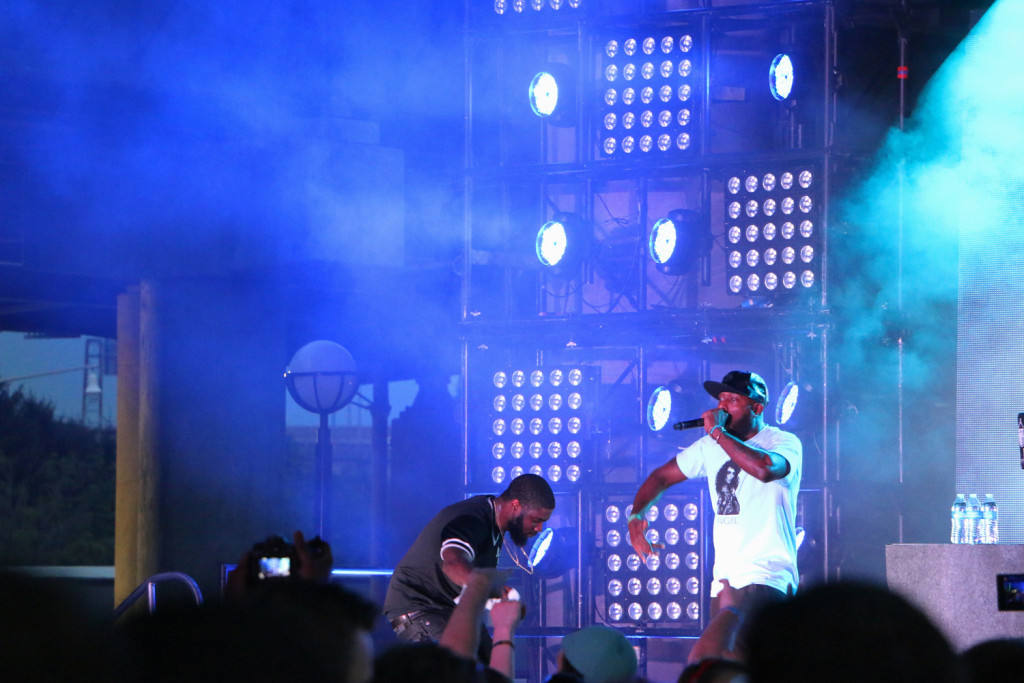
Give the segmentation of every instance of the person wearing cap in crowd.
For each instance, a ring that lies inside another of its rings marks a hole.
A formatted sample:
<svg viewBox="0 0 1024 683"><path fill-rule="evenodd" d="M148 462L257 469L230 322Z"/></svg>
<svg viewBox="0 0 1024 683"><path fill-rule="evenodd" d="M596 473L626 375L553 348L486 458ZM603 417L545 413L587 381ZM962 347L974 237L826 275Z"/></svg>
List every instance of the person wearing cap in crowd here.
<svg viewBox="0 0 1024 683"><path fill-rule="evenodd" d="M637 668L637 659L635 651L621 631L602 625L594 625L573 632L563 638L561 650L558 657L558 670L548 679L547 683L625 683L634 680Z"/></svg>
<svg viewBox="0 0 1024 683"><path fill-rule="evenodd" d="M754 372L730 371L721 382L705 381L704 389L719 401L716 406L702 413L705 435L652 472L642 483L634 499L628 521L631 546L645 559L663 546L648 542L645 512L669 487L691 478L706 477L715 513L713 532L715 559L713 571L711 620L689 654L690 663L710 657L742 658L742 637L736 642L745 616L761 604L783 600L795 592L798 582L796 528L796 507L802 468L802 445L796 436L766 423L763 413L769 401L766 382Z"/></svg>

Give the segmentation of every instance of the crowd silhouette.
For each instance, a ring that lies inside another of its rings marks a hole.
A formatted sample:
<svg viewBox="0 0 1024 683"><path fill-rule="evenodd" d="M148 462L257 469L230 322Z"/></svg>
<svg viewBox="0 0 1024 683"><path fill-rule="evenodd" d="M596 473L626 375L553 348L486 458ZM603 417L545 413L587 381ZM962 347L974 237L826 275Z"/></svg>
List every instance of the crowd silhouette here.
<svg viewBox="0 0 1024 683"><path fill-rule="evenodd" d="M301 533L294 536L300 569L289 579L261 580L249 569L254 562L248 551L229 577L223 596L200 605L176 605L106 621L88 615L76 599L45 580L7 569L0 584L0 666L7 681L241 681L373 683L507 683L534 663L516 660L517 630L530 606L515 600L499 600L508 572L492 569L474 571L439 641L415 643L387 642L374 653L374 635L383 620L379 606L358 593L330 582L330 548L314 559ZM984 641L958 653L923 612L883 586L865 582L841 582L808 587L786 601L765 604L743 624L745 651L742 660L715 658L679 665L678 683L815 681L965 683L1008 679L1024 669L1024 639L1004 638ZM643 683L634 648L620 630L594 624L564 636L549 683ZM488 663L476 660L484 616L496 641L509 645L495 648Z"/></svg>

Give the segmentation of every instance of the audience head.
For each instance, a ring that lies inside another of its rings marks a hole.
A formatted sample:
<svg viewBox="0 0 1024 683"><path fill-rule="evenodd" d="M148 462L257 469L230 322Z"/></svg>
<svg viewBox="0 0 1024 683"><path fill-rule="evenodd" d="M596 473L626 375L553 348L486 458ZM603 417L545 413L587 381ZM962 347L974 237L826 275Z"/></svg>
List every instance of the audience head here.
<svg viewBox="0 0 1024 683"><path fill-rule="evenodd" d="M58 587L52 579L44 579L13 571L3 570L0 574L0 667L3 679L13 681L110 680L115 676L110 661L115 658L104 642L108 624L97 617L91 617L80 605L78 597Z"/></svg>
<svg viewBox="0 0 1024 683"><path fill-rule="evenodd" d="M968 679L976 683L1005 680L1007 673L1015 671L1020 672L1024 671L1024 639L1018 638L1002 638L989 640L975 644L962 653L961 657Z"/></svg>
<svg viewBox="0 0 1024 683"><path fill-rule="evenodd" d="M603 625L593 625L574 632L562 639L562 657L567 667L563 667L570 673L577 672L585 683L613 683L630 680L635 674L637 669L637 660L635 651L623 634L619 631Z"/></svg>
<svg viewBox="0 0 1024 683"><path fill-rule="evenodd" d="M282 680L327 681L350 683L366 683L371 678L373 657L369 634L378 610L361 597L334 585L284 580L244 601L169 609L131 619L119 629L119 641L128 657L123 679L151 682L191 680L202 681L236 680L278 682Z"/></svg>
<svg viewBox="0 0 1024 683"><path fill-rule="evenodd" d="M396 644L377 657L374 664L374 683L407 683L411 681L418 683L484 683L485 679L484 674L475 661L461 657L435 642L418 642Z"/></svg>
<svg viewBox="0 0 1024 683"><path fill-rule="evenodd" d="M784 602L767 605L753 614L749 623L747 662L752 682L792 681L834 683L871 681L877 683L888 681L931 683L958 681L957 660L947 640L922 612L901 597L877 585L860 582L846 582L813 587Z"/></svg>
<svg viewBox="0 0 1024 683"><path fill-rule="evenodd" d="M748 680L747 675L747 668L744 664L737 661L714 657L710 657L691 664L685 667L678 679L677 683L744 683Z"/></svg>

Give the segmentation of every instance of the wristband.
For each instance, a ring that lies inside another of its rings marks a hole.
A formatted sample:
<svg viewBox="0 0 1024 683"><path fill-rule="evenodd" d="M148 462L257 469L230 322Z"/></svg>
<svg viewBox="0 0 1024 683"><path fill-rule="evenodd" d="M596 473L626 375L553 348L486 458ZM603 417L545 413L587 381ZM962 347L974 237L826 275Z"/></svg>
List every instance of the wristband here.
<svg viewBox="0 0 1024 683"><path fill-rule="evenodd" d="M500 640L492 643L492 648L501 645L507 645L514 649L515 649L515 643L511 640L505 639L507 640Z"/></svg>
<svg viewBox="0 0 1024 683"><path fill-rule="evenodd" d="M639 513L631 513L627 518L627 524L633 520L642 521L644 518L643 514Z"/></svg>
<svg viewBox="0 0 1024 683"><path fill-rule="evenodd" d="M744 621L744 614L736 607L732 606L723 607L720 611L727 611L733 613L740 621L740 622Z"/></svg>

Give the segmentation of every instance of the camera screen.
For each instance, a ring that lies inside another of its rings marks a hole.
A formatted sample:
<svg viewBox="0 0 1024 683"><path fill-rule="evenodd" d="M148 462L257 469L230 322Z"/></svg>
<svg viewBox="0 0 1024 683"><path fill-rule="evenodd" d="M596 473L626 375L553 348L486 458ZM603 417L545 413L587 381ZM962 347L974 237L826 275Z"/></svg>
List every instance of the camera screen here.
<svg viewBox="0 0 1024 683"><path fill-rule="evenodd" d="M999 574L997 577L997 585L998 607L998 611L1024 611L1024 574Z"/></svg>
<svg viewBox="0 0 1024 683"><path fill-rule="evenodd" d="M261 557L259 560L259 578L263 579L279 577L286 577L290 575L290 557Z"/></svg>

